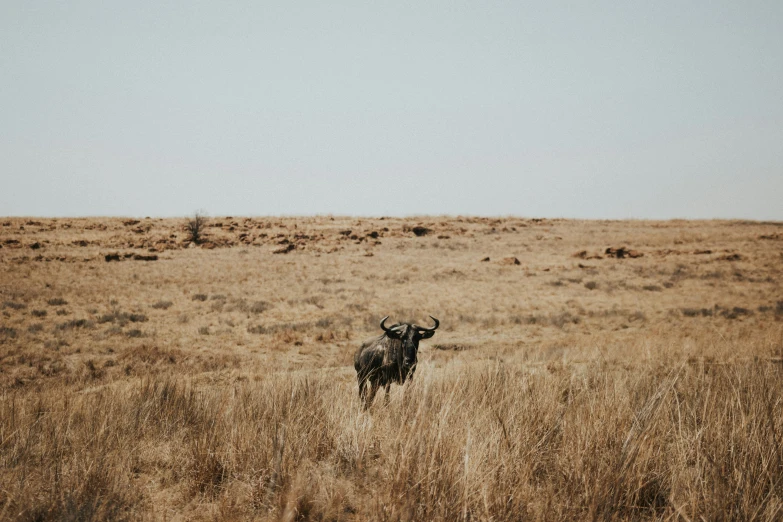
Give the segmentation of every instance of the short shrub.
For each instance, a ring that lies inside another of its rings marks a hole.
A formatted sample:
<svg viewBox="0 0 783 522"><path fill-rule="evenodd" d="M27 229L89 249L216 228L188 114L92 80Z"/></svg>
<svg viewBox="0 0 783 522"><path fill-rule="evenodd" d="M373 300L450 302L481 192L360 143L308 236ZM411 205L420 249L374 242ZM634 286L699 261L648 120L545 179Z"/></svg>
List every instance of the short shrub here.
<svg viewBox="0 0 783 522"><path fill-rule="evenodd" d="M734 307L730 310L726 309L721 311L720 315L728 319L736 319L742 316L752 315L753 311L743 307Z"/></svg>
<svg viewBox="0 0 783 522"><path fill-rule="evenodd" d="M43 329L43 324L40 323L36 323L29 326L27 330L30 333L38 333L42 331Z"/></svg>
<svg viewBox="0 0 783 522"><path fill-rule="evenodd" d="M332 319L328 317L327 317L319 319L315 322L315 326L318 328L326 328L330 327L333 323Z"/></svg>
<svg viewBox="0 0 783 522"><path fill-rule="evenodd" d="M85 319L76 319L74 320L68 321L61 323L56 326L56 329L61 331L64 330L91 328L95 327L93 321Z"/></svg>
<svg viewBox="0 0 783 522"><path fill-rule="evenodd" d="M262 313L266 311L272 307L268 302L264 301L255 301L250 307L249 311L256 314Z"/></svg>
<svg viewBox="0 0 783 522"><path fill-rule="evenodd" d="M682 308L682 314L687 317L695 317L702 316L707 317L713 315L713 309L703 308L700 309L696 308Z"/></svg>
<svg viewBox="0 0 783 522"><path fill-rule="evenodd" d="M198 244L202 241L204 230L207 225L207 217L202 211L198 211L188 220L185 226L185 229L188 236L187 239L192 242Z"/></svg>
<svg viewBox="0 0 783 522"><path fill-rule="evenodd" d="M4 326L0 326L0 339L11 339L16 338L17 334L17 331L13 328Z"/></svg>

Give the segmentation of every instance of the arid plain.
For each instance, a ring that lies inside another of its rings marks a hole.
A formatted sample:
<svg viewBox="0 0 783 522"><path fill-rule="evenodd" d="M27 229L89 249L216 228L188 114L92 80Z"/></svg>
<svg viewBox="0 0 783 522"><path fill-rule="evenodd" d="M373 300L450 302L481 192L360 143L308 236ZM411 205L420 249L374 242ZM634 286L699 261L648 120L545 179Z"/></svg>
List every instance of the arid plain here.
<svg viewBox="0 0 783 522"><path fill-rule="evenodd" d="M189 243L185 219L84 219L0 218L0 519L23 520L781 520L783 506L783 223L738 221L598 221L470 217L356 218L323 216L309 218L209 217L201 244ZM363 340L380 334L379 321L385 316L429 325L429 314L442 322L434 338L421 343L417 373L412 384L393 388L388 406L379 397L368 413L360 409L352 355Z"/></svg>

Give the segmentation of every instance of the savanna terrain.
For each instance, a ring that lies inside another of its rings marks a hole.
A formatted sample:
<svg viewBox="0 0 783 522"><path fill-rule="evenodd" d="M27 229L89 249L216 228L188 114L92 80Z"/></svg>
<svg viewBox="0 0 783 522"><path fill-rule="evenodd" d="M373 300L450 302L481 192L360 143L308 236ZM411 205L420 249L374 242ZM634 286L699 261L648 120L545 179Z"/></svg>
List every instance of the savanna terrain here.
<svg viewBox="0 0 783 522"><path fill-rule="evenodd" d="M200 243L190 242L185 219L76 219L0 218L0 520L445 520L782 520L783 511L783 224L739 221L594 221L470 217L356 218L322 216L309 218L209 218ZM352 355L363 340L380 334L379 321L385 315L429 326L429 314L442 322L434 338L421 342L416 379L404 387L394 386L388 406L380 396L366 413L360 407Z"/></svg>

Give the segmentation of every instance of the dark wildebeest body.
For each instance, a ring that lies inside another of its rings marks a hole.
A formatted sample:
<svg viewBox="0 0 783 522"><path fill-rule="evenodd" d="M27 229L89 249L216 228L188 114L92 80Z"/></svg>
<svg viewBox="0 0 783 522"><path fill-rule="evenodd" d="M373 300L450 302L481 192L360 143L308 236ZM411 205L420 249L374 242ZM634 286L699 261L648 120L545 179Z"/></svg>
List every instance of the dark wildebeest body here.
<svg viewBox="0 0 783 522"><path fill-rule="evenodd" d="M412 379L416 369L418 345L420 340L432 337L439 325L438 319L431 317L435 323L434 327L428 328L406 323L398 323L388 328L384 324L388 316L381 321L380 325L385 333L379 337L364 342L355 354L354 361L359 387L359 394L365 409L369 407L373 400L379 387L385 387L387 403L388 401L391 383L404 384L407 379ZM370 389L368 394L367 387L369 383Z"/></svg>

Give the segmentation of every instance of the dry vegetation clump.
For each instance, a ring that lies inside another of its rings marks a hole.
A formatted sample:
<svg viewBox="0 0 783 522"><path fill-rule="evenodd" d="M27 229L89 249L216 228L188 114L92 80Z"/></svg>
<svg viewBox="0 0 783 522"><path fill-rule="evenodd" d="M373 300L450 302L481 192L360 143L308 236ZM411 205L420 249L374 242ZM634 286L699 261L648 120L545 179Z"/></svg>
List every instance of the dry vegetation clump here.
<svg viewBox="0 0 783 522"><path fill-rule="evenodd" d="M456 364L441 372L426 371L387 407L360 413L353 383L323 375L278 375L206 389L186 378L150 377L82 394L37 393L9 395L0 409L3 433L3 512L24 519L47 519L78 511L99 519L129 517L150 508L141 487L158 477L182 510L191 503L206 503L217 518L266 518L451 520L586 519L661 519L674 516L711 519L775 519L780 516L783 469L780 440L783 426L779 411L783 385L780 367L759 361L730 365L664 365L655 360L633 372L607 372L598 364L582 368L563 366L536 373L497 361L468 365Z"/></svg>
<svg viewBox="0 0 783 522"><path fill-rule="evenodd" d="M1 220L0 245L0 519L20 520L510 520L780 520L783 516L783 275L778 241L758 239L776 236L780 224L741 222L598 222L511 218L327 218L210 218L207 237L198 246L183 232L181 220L99 219ZM379 334L378 321L384 316L425 325L430 314L442 321L436 337L421 344L415 381L392 390L390 403L361 412L351 356L363 340ZM163 253L155 263L105 262L106 253L115 252L120 261L152 252ZM46 254L41 260L29 256L34 242Z"/></svg>

